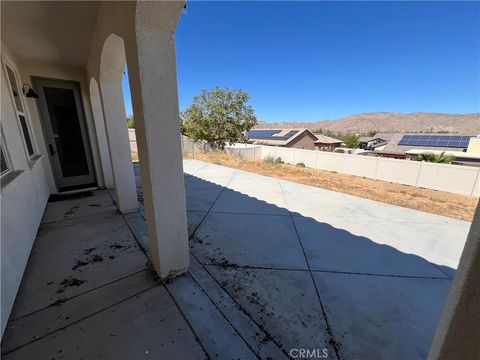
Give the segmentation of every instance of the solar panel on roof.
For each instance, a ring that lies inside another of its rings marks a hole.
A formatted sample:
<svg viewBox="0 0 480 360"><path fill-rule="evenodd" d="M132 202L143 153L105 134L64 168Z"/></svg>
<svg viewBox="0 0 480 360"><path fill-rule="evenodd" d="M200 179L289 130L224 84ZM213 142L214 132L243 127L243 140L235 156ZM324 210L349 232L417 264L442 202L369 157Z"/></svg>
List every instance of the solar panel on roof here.
<svg viewBox="0 0 480 360"><path fill-rule="evenodd" d="M417 146L438 147L463 148L467 148L470 140L471 136L443 135L404 135L397 145Z"/></svg>
<svg viewBox="0 0 480 360"><path fill-rule="evenodd" d="M250 130L248 133L248 137L254 139L271 139L273 135L278 133L281 131L279 130Z"/></svg>
<svg viewBox="0 0 480 360"><path fill-rule="evenodd" d="M293 136L298 133L298 130L292 130L283 136L273 136L281 132L281 130L250 130L248 133L248 138L252 139L267 140L281 140L279 141L287 140Z"/></svg>

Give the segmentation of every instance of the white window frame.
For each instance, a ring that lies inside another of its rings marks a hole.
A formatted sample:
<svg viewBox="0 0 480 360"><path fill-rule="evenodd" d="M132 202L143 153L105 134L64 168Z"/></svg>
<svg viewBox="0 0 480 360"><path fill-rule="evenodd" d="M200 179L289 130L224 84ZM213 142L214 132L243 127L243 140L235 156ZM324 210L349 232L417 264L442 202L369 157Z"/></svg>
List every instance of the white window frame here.
<svg viewBox="0 0 480 360"><path fill-rule="evenodd" d="M0 144L1 150L5 159L6 164L8 169L4 170L6 171L0 172L0 178L12 172L13 170L12 162L6 145L5 138L3 131L3 128L0 127Z"/></svg>
<svg viewBox="0 0 480 360"><path fill-rule="evenodd" d="M21 133L25 152L26 152L27 158L30 161L34 160L38 155L38 153L35 139L33 135L32 126L31 126L29 117L26 111L26 105L23 94L23 90L20 84L19 77L15 67L10 63L3 58L3 63L5 78L7 82L13 107L15 111L17 120L17 124ZM7 69L10 69L13 74L14 78L19 94L19 98L21 106L23 111L20 111L17 107L13 93L13 89L10 82L9 74ZM20 116L24 117L26 126L32 149L32 154L29 153L26 137L23 128L21 124Z"/></svg>

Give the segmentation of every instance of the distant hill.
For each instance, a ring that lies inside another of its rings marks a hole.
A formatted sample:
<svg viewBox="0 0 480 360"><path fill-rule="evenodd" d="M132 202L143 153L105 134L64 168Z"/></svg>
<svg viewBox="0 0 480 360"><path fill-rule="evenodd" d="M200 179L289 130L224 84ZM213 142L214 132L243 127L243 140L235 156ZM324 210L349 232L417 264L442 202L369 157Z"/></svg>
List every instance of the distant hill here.
<svg viewBox="0 0 480 360"><path fill-rule="evenodd" d="M315 122L283 122L271 123L259 122L256 128L307 128L313 130L319 129L345 133L347 132L360 133L365 133L369 131L386 132L434 132L480 134L480 113L464 114L426 113L422 112L406 114L405 113L383 112L374 112L370 113L362 113L348 116L340 119L319 121Z"/></svg>

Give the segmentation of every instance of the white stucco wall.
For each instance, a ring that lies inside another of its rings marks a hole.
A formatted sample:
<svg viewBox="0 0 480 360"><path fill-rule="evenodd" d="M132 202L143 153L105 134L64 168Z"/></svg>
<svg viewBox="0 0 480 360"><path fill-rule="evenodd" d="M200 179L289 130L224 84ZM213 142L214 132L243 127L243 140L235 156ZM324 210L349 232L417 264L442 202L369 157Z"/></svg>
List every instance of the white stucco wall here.
<svg viewBox="0 0 480 360"><path fill-rule="evenodd" d="M42 142L41 129L32 117L32 99L25 99L26 111L31 121L34 140L41 157L32 163L28 162L19 125L3 70L2 65L1 88L1 124L5 137L5 144L11 159L13 170L20 172L14 179L7 183L2 180L1 199L1 331L3 333L23 275L50 192L49 175L50 171L48 158L44 154L45 148ZM2 60L8 60L9 64L17 68L17 64L13 58L7 56L8 51L2 51Z"/></svg>
<svg viewBox="0 0 480 360"><path fill-rule="evenodd" d="M161 249L163 268L185 271L188 264L188 240L180 144L172 135L178 132L178 107L173 32L183 5L181 2L158 3L114 2L102 2L98 7L98 13L84 12L91 19L97 19L90 38L83 21L65 30L65 34L54 33L47 21L34 23L44 37L41 46L21 47L20 43L28 38L28 32L14 31L2 33L2 60L6 58L18 73L20 84L32 84L31 76L74 81L79 82L94 166L97 184L110 186L108 171L111 166L106 159L112 160L112 153L105 144L105 136L98 138L95 120L90 102L90 82L92 78L99 83L104 116L107 120L105 109L105 90L105 83L101 83L100 73L102 53L107 38L117 35L128 45L126 51L132 62L130 82L142 86L142 93L133 85L134 108L141 130L140 142L150 135L150 148L142 144L145 162L142 172L149 166L149 173L156 173L152 182L143 173L146 204L155 196L157 204L173 203L176 209L172 212L172 207L159 209L164 212L159 215L158 206L146 206L150 240L155 238L151 224L156 221L162 224L157 250ZM1 316L2 335L9 315L50 193L57 192L36 101L32 99L25 99L26 111L32 127L32 134L39 156L35 163L29 164L7 83L2 73L1 122L8 150L17 176L6 186L2 186L1 211ZM152 126L155 134L163 134L170 149L174 144L178 149L173 153L177 158L172 159L172 150L163 152L157 146L158 138L148 132ZM113 119L125 126L125 140L127 147L121 150L130 157L124 111ZM131 194L135 202L131 209L136 208L136 194L131 159L124 168L131 172ZM71 35L83 43L90 42L89 49L73 47L68 42ZM159 150L164 159L156 164L148 164L147 149L153 159ZM10 35L8 44L19 58L15 59L5 45L5 34ZM25 7L11 5L9 11L11 16ZM178 266L170 266L176 252L182 263ZM147 40L140 37L150 33L151 25L159 26ZM115 93L118 109L123 109L122 97ZM151 72L141 82L139 69ZM117 143L120 139L107 135L109 145ZM24 5L35 15L39 14L35 6ZM143 47L142 57L138 55L137 47L140 43ZM156 45L158 53L145 56ZM140 8L145 18L135 19ZM86 55L84 64L75 54ZM165 84L167 79L169 83L159 90L158 83ZM179 234L178 239L171 235L174 230ZM8 29L17 29L13 21ZM160 114L162 118L159 125L156 118ZM71 61L67 64L61 53ZM163 131L168 124L170 132ZM103 65L103 75L108 70ZM158 34L164 37L158 42ZM123 67L118 71L121 77ZM39 20L48 19L46 15ZM170 192L160 191L167 188ZM170 171L163 171L167 166ZM152 80L156 76L162 78Z"/></svg>

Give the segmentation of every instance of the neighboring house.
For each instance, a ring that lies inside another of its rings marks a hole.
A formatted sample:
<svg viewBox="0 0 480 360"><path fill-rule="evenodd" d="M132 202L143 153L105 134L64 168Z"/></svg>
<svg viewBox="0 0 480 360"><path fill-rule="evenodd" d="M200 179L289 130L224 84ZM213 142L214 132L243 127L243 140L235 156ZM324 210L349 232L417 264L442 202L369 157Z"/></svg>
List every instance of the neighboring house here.
<svg viewBox="0 0 480 360"><path fill-rule="evenodd" d="M388 151L382 150L375 150L374 152L377 156L381 157L399 159L406 159L407 157L407 155L403 152Z"/></svg>
<svg viewBox="0 0 480 360"><path fill-rule="evenodd" d="M410 133L388 133L383 137L388 139L388 142L383 150L391 152L401 152L405 153L411 150L416 149L442 151L466 151L469 145L470 139L476 136L471 134L432 134ZM383 136L383 134L378 134L378 136Z"/></svg>
<svg viewBox="0 0 480 360"><path fill-rule="evenodd" d="M359 142L358 147L358 148L368 150L374 150L387 144L386 140L380 137L376 136L374 137L360 137L358 141Z"/></svg>
<svg viewBox="0 0 480 360"><path fill-rule="evenodd" d="M253 129L248 132L247 137L248 143L260 145L265 145L295 148L311 150L315 150L315 143L318 139L314 134L307 129Z"/></svg>
<svg viewBox="0 0 480 360"><path fill-rule="evenodd" d="M374 151L378 156L385 157L415 159L419 154L428 153L439 154L443 152L448 155L456 157L453 163L457 164L479 166L480 162L480 138L466 134L431 134L409 133L380 133L377 135L388 141L384 148L380 150L378 148Z"/></svg>
<svg viewBox="0 0 480 360"><path fill-rule="evenodd" d="M416 148L406 151L406 156L409 158L416 158L418 155L428 153L439 154L443 153L446 155L454 157L452 164L475 166L480 166L480 137L472 137L468 139L468 145L466 149L464 147L466 140L462 143L458 144L459 148L460 149L454 150L439 148L435 149L429 148Z"/></svg>
<svg viewBox="0 0 480 360"><path fill-rule="evenodd" d="M178 92L176 75L174 33L178 19L184 8L184 2L13 2L1 1L1 157L1 333L5 329L46 205L50 195L88 189L115 188L116 206L121 213L136 211L138 206L122 90L122 79L127 61L135 117L138 149L144 161L141 168L151 263L161 278L186 272L189 266L188 240L181 146L178 128Z"/></svg>
<svg viewBox="0 0 480 360"><path fill-rule="evenodd" d="M317 150L326 151L333 151L336 149L334 148L345 146L345 143L341 140L330 137L320 134L315 136L318 138L315 142L315 147Z"/></svg>

